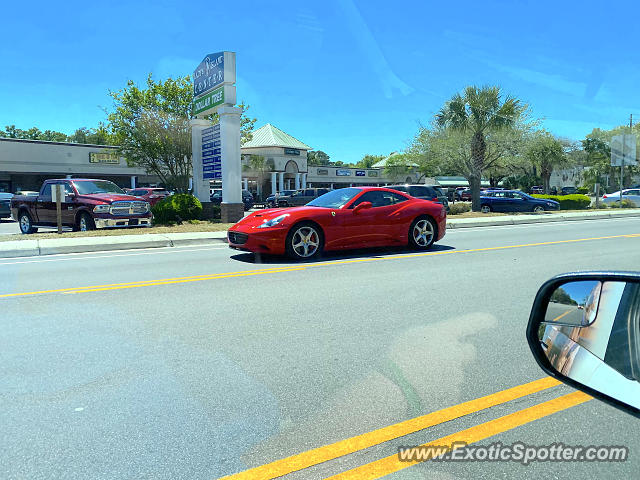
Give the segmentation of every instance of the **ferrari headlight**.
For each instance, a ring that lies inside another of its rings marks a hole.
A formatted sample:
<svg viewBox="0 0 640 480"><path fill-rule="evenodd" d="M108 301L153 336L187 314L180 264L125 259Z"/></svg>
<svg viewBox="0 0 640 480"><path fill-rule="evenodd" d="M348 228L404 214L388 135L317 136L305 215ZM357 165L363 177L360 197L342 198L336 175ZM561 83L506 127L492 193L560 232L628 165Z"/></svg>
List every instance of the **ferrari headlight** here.
<svg viewBox="0 0 640 480"><path fill-rule="evenodd" d="M110 205L106 204L101 204L103 205L96 205L93 210L94 212L99 213L109 213L110 209Z"/></svg>
<svg viewBox="0 0 640 480"><path fill-rule="evenodd" d="M262 224L257 228L263 228L272 227L279 224L289 216L289 214L282 214L282 215L272 218L274 219L267 220Z"/></svg>

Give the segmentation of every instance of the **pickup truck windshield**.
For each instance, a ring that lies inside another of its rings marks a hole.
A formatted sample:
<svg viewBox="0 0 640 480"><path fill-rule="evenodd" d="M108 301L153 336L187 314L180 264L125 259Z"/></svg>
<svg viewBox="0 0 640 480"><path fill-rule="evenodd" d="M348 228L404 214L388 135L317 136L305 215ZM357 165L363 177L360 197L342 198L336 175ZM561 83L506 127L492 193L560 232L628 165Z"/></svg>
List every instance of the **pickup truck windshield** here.
<svg viewBox="0 0 640 480"><path fill-rule="evenodd" d="M126 193L115 184L109 181L81 181L79 182L73 182L77 190L80 195L94 194L107 193L113 193L124 194Z"/></svg>

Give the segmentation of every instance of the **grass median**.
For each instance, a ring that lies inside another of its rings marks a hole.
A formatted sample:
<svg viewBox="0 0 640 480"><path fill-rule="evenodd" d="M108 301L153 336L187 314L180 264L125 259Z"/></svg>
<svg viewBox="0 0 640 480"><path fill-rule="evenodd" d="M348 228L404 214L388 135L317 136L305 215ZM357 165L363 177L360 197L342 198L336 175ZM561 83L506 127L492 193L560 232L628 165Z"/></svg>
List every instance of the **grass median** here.
<svg viewBox="0 0 640 480"><path fill-rule="evenodd" d="M58 234L55 230L40 228L38 233L30 234L25 234L19 233L19 227L17 223L13 223L18 233L14 234L0 235L0 241L30 240L54 238L75 238L149 234L184 233L225 231L234 224L230 223L224 223L212 221L190 221L179 225L143 227L120 228L96 230L85 232L74 232L70 230L65 230L62 234ZM3 221L3 225L8 224Z"/></svg>

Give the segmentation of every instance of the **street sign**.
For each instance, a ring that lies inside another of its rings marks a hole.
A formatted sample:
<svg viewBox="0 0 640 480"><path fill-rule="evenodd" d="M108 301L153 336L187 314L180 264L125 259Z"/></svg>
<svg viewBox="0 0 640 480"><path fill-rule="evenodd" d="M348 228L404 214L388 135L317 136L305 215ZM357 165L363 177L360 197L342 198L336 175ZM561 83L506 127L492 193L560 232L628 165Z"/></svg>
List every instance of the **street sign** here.
<svg viewBox="0 0 640 480"><path fill-rule="evenodd" d="M222 179L222 145L220 131L220 123L213 126L203 129L201 135L202 146L201 150L202 154L202 163L203 179Z"/></svg>
<svg viewBox="0 0 640 480"><path fill-rule="evenodd" d="M633 134L626 134L622 135L617 135L612 137L611 144L611 166L634 166L637 164L636 153L636 136Z"/></svg>
<svg viewBox="0 0 640 480"><path fill-rule="evenodd" d="M232 105L236 103L236 87L234 86L225 84L199 97L193 99L193 114L203 116L213 112L222 104L228 104Z"/></svg>
<svg viewBox="0 0 640 480"><path fill-rule="evenodd" d="M193 113L196 115L209 109L215 107L224 103L224 87L220 87L194 100L193 105Z"/></svg>
<svg viewBox="0 0 640 480"><path fill-rule="evenodd" d="M214 89L224 83L232 85L236 82L235 67L235 52L219 52L207 55L196 68L193 75L194 97L197 98Z"/></svg>

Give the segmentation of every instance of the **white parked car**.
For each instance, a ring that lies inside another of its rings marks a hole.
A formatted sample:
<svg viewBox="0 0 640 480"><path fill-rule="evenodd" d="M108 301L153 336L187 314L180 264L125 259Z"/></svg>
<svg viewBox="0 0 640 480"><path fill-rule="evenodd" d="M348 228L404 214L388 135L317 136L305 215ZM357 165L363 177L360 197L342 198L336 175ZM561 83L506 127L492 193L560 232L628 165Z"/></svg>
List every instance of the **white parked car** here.
<svg viewBox="0 0 640 480"><path fill-rule="evenodd" d="M629 200L635 203L637 207L640 207L640 189L635 188L633 189L628 189L622 190L622 200ZM610 204L620 201L620 191L609 194L604 194L602 198L605 204Z"/></svg>

